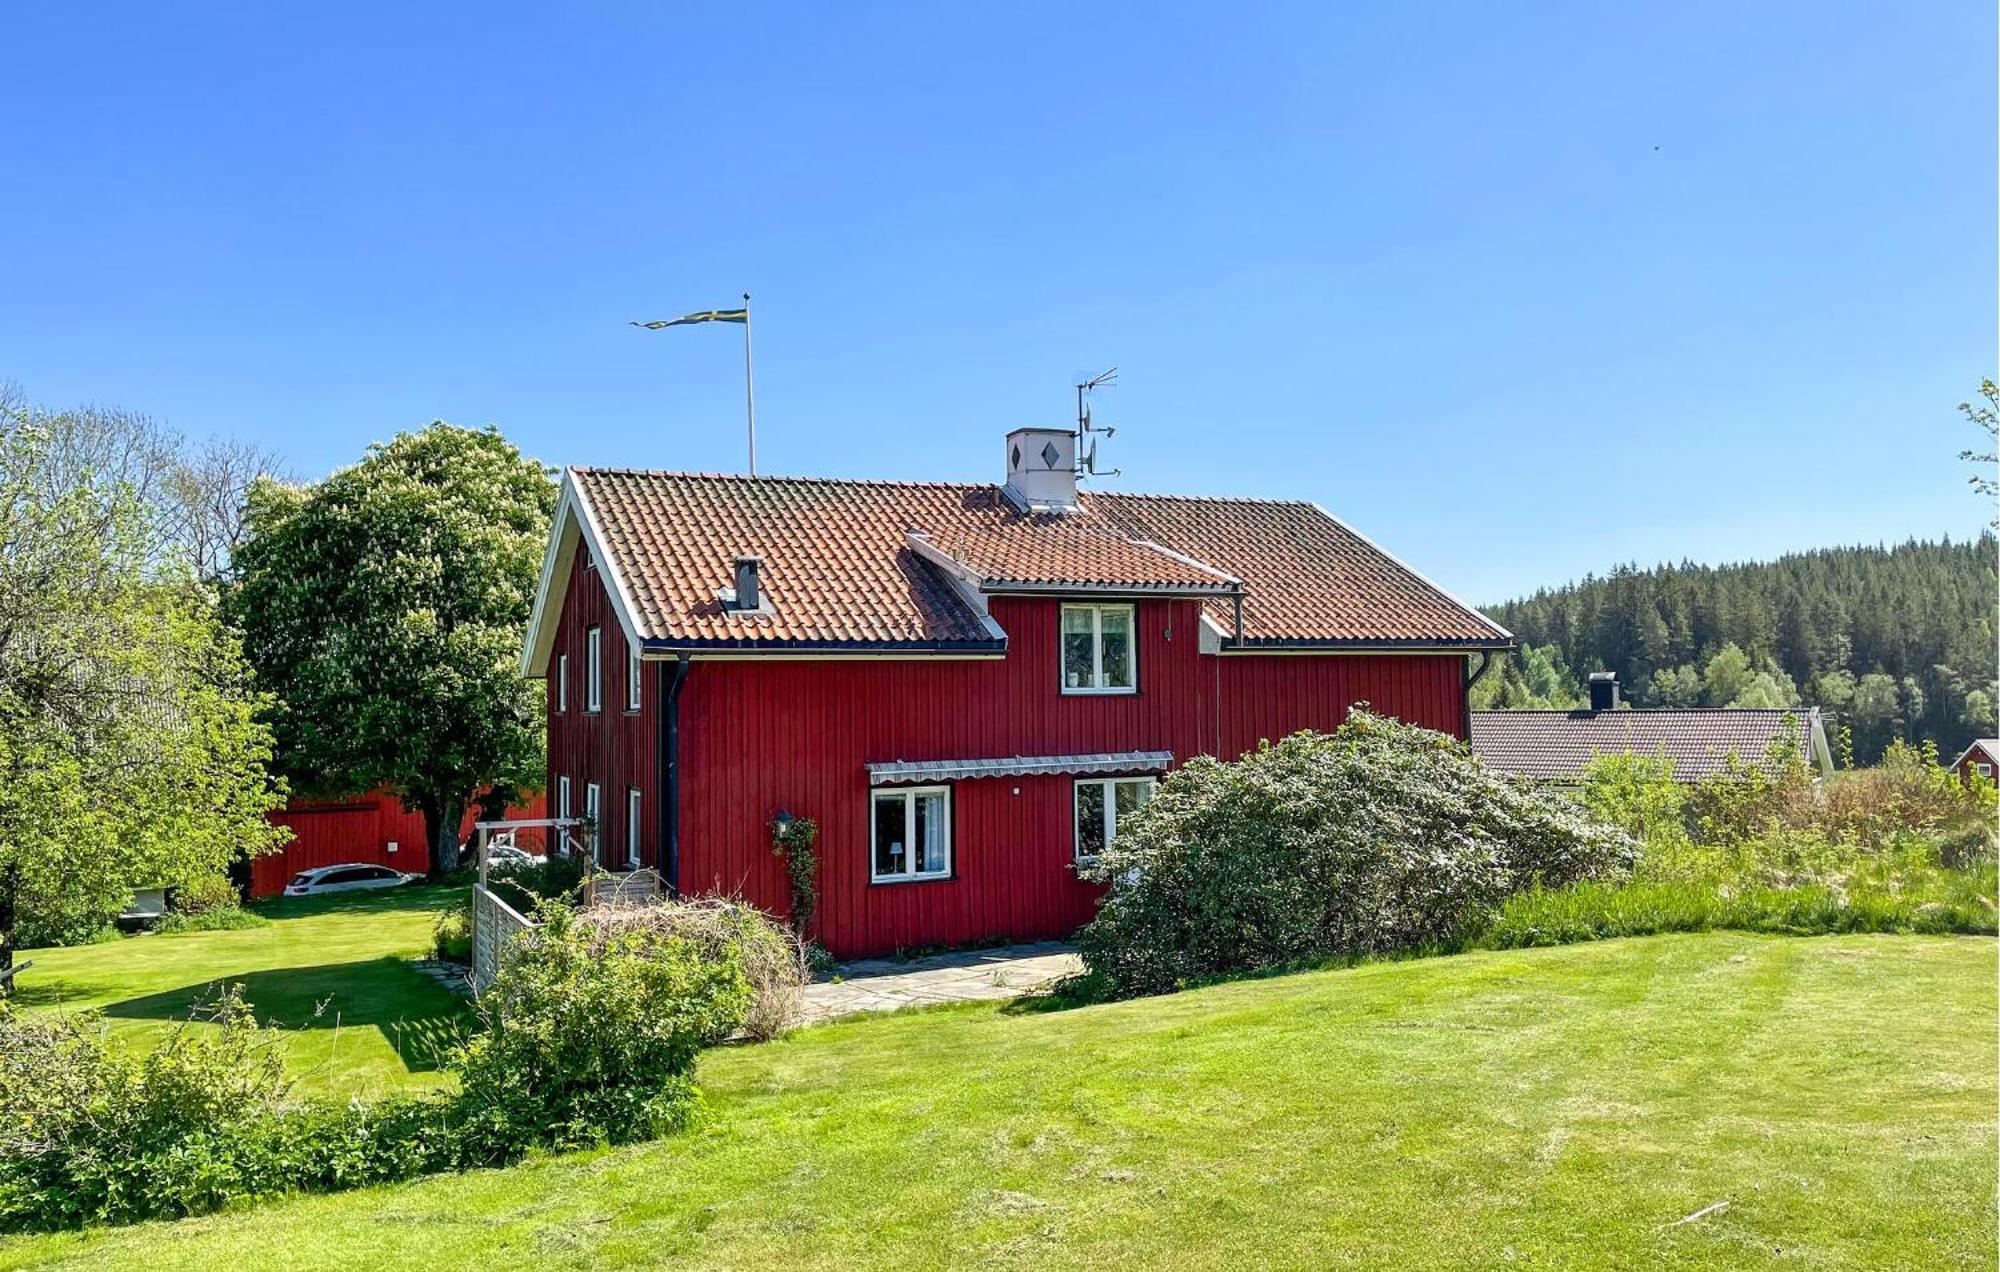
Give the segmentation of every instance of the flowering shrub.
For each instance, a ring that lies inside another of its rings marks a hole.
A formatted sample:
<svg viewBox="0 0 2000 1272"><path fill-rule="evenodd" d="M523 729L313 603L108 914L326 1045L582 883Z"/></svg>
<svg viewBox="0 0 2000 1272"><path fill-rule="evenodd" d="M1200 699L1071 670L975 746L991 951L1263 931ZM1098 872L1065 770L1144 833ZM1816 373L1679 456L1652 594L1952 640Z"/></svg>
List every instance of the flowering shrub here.
<svg viewBox="0 0 2000 1272"><path fill-rule="evenodd" d="M1122 993L1157 992L1206 977L1302 960L1437 946L1484 922L1506 896L1534 883L1552 886L1622 874L1632 860L1633 844L1623 832L1592 820L1573 802L1485 768L1461 745L1445 736L1359 710L1334 734L1300 733L1228 763L1198 757L1163 780L1149 804L1127 820L1089 874L1113 886L1080 939L1089 968Z"/></svg>

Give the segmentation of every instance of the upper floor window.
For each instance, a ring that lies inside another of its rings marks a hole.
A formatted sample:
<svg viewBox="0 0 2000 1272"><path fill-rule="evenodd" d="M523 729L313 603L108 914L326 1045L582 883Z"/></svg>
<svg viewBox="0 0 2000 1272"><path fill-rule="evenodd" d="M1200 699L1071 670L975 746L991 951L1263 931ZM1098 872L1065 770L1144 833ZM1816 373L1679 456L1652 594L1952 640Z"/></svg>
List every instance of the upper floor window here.
<svg viewBox="0 0 2000 1272"><path fill-rule="evenodd" d="M1134 608L1131 604L1067 605L1061 606L1061 686L1064 693L1130 693L1136 691L1135 625Z"/></svg>
<svg viewBox="0 0 2000 1272"><path fill-rule="evenodd" d="M563 653L557 656L556 687L556 711L565 713L568 708L568 670L569 654Z"/></svg>
<svg viewBox="0 0 2000 1272"><path fill-rule="evenodd" d="M1092 860L1117 838L1119 819L1135 812L1150 800L1157 781L1152 777L1095 780L1078 780L1075 784L1075 857L1080 863Z"/></svg>
<svg viewBox="0 0 2000 1272"><path fill-rule="evenodd" d="M626 671L626 709L633 711L640 711L642 703L642 665L637 644L628 644Z"/></svg>
<svg viewBox="0 0 2000 1272"><path fill-rule="evenodd" d="M586 710L590 712L600 712L602 703L602 689L601 629L593 626L586 632Z"/></svg>

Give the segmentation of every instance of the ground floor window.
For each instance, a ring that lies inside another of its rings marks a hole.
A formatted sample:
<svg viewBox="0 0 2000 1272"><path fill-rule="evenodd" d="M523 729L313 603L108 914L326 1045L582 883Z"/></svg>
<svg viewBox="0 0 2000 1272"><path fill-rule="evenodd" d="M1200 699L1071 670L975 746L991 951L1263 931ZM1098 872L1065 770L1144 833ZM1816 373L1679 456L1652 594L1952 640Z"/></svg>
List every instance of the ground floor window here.
<svg viewBox="0 0 2000 1272"><path fill-rule="evenodd" d="M949 877L951 869L950 790L946 786L873 791L871 801L871 879L878 882Z"/></svg>
<svg viewBox="0 0 2000 1272"><path fill-rule="evenodd" d="M641 837L642 813L641 792L635 788L628 788L627 825L627 862L636 869L641 862Z"/></svg>
<svg viewBox="0 0 2000 1272"><path fill-rule="evenodd" d="M1116 839L1119 818L1134 812L1151 798L1156 781L1153 777L1078 780L1075 784L1075 857L1080 863L1092 860Z"/></svg>

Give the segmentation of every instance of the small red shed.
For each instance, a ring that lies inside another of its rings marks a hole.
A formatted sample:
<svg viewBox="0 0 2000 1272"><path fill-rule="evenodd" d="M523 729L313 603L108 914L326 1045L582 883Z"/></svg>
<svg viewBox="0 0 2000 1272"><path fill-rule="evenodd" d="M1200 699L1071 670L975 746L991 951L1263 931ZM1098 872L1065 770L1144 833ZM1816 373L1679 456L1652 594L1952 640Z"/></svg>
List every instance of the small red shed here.
<svg viewBox="0 0 2000 1272"><path fill-rule="evenodd" d="M1951 765L1961 781L1969 784L1975 774L1989 781L1994 780L1996 772L2000 772L2000 739L1977 739L1970 744Z"/></svg>

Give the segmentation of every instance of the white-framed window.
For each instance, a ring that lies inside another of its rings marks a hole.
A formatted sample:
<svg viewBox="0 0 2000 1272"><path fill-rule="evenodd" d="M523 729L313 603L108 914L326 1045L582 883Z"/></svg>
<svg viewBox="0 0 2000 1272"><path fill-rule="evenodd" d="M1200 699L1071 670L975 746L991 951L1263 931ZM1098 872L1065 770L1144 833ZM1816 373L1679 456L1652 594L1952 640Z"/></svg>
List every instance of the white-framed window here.
<svg viewBox="0 0 2000 1272"><path fill-rule="evenodd" d="M1988 763L1974 761L1973 768L1982 776L1990 778L1994 775L1994 766Z"/></svg>
<svg viewBox="0 0 2000 1272"><path fill-rule="evenodd" d="M1150 800L1157 782L1156 778L1148 777L1077 780L1074 785L1074 809L1075 817L1074 856L1078 862L1089 862L1116 839L1120 817L1131 814Z"/></svg>
<svg viewBox="0 0 2000 1272"><path fill-rule="evenodd" d="M626 842L628 863L635 868L639 866L641 857L642 797L638 788L627 788L627 811Z"/></svg>
<svg viewBox="0 0 2000 1272"><path fill-rule="evenodd" d="M626 708L630 711L639 711L642 705L642 666L639 650L636 644L628 644L626 666Z"/></svg>
<svg viewBox="0 0 2000 1272"><path fill-rule="evenodd" d="M563 653L557 657L556 690L556 711L565 713L568 709L568 672L569 654Z"/></svg>
<svg viewBox="0 0 2000 1272"><path fill-rule="evenodd" d="M951 872L950 787L939 786L875 790L871 797L871 882L889 882L947 878Z"/></svg>
<svg viewBox="0 0 2000 1272"><path fill-rule="evenodd" d="M1135 611L1132 604L1064 604L1060 612L1060 669L1062 693L1131 693L1136 691L1136 664Z"/></svg>
<svg viewBox="0 0 2000 1272"><path fill-rule="evenodd" d="M557 816L565 820L572 816L571 781L570 776L562 775L557 778Z"/></svg>
<svg viewBox="0 0 2000 1272"><path fill-rule="evenodd" d="M593 858L601 863L604 854L602 846L604 829L600 817L601 809L599 785L595 782L585 783L583 817L591 828L594 847Z"/></svg>
<svg viewBox="0 0 2000 1272"><path fill-rule="evenodd" d="M602 661L601 657L602 635L600 628L593 626L586 630L586 711L594 713L602 709Z"/></svg>

